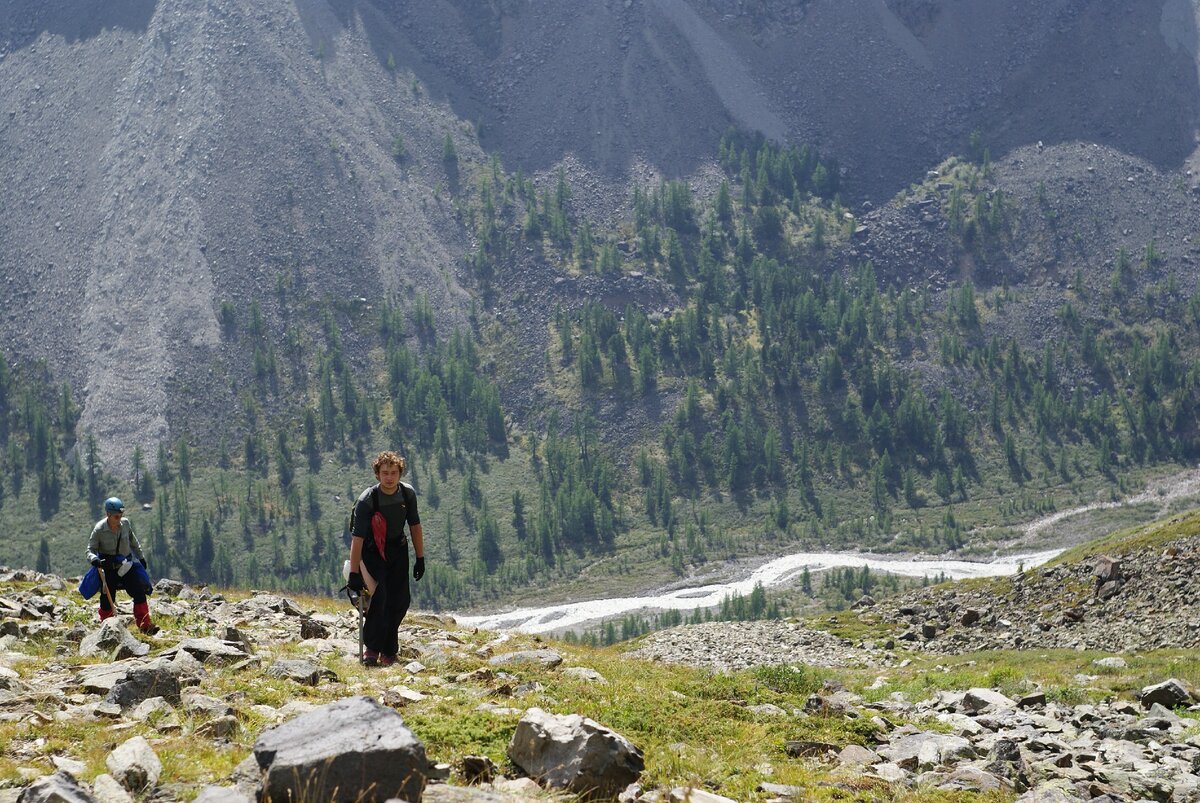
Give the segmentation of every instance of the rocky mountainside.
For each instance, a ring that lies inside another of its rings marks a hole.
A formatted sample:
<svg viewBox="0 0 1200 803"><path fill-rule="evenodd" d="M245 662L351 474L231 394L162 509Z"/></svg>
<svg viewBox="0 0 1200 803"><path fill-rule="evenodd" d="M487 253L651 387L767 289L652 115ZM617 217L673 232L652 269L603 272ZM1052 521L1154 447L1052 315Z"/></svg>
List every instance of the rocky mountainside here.
<svg viewBox="0 0 1200 803"><path fill-rule="evenodd" d="M600 790L602 799L703 802L808 800L832 787L842 790L839 799L956 800L981 791L1025 803L1088 800L1191 800L1200 790L1200 746L1191 724L1197 697L1186 681L1171 677L1127 695L1072 696L1059 686L1041 687L1020 672L992 671L998 684L955 687L966 666L916 665L903 652L882 649L829 659L834 637L789 623L757 629L758 646L732 645L741 669L719 674L663 669L663 661L712 665L708 650L722 651L708 624L678 629L651 661L488 632L460 630L450 619L417 615L401 628L402 666L366 671L355 662L355 614L323 604L317 611L286 597L259 592L236 600L164 580L157 584L152 607L165 628L154 637L130 635L126 614L99 625L63 579L33 572L0 570L0 731L7 746L0 767L0 801L247 801L339 786L364 794L363 800L492 801L575 799ZM729 768L701 733L715 722L739 748ZM589 715L604 699L617 704L603 710L623 723L618 733ZM1119 655L1093 659L1098 672L1111 674L1129 666ZM758 736L730 738L735 722ZM587 664L605 660L611 680ZM843 665L837 676L811 666ZM908 671L908 686L891 685Z"/></svg>
<svg viewBox="0 0 1200 803"><path fill-rule="evenodd" d="M909 593L878 605L868 599L859 603L861 618L889 629L890 641L909 645L910 649L945 654L959 654L1002 649L1053 649L1104 650L1127 653L1159 649L1194 649L1200 642L1200 627L1196 621L1200 567L1200 536L1196 536L1197 516L1193 513L1175 516L1149 530L1151 537L1087 545L1045 567L982 583L932 587Z"/></svg>
<svg viewBox="0 0 1200 803"><path fill-rule="evenodd" d="M111 464L124 466L135 444L147 452L182 429L212 428L240 406L233 385L250 358L220 339L222 307L228 303L244 316L255 301L274 332L286 331L296 313L278 301L282 289L308 301L428 297L444 332L465 321L478 291L462 267L473 235L456 210L459 181L493 152L509 172L543 173L565 164L587 215L608 220L626 205L630 180L648 175L697 176L711 163L718 134L732 124L782 140L814 144L846 166L845 197L883 200L982 132L995 159L1029 143L1096 142L1163 172L1181 169L1192 155L1197 118L1196 11L1187 0L1167 0L1119 8L1067 0L996 5L985 0L813 0L801 3L751 3L732 0L615 0L586 4L543 2L278 2L129 0L75 3L14 0L0 9L0 176L7 198L0 217L0 268L14 314L0 322L0 345L18 362L43 357L83 402L81 426L95 433ZM1142 211L1117 203L1115 218L1139 219ZM552 299L570 305L579 299L567 284ZM443 159L448 136L464 169Z"/></svg>

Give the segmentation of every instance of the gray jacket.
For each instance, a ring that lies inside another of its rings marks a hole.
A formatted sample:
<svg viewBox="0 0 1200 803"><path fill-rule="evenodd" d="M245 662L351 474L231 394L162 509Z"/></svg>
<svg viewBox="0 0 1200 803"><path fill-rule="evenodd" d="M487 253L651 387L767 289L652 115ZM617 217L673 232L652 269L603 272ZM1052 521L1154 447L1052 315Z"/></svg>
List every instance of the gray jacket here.
<svg viewBox="0 0 1200 803"><path fill-rule="evenodd" d="M128 518L121 517L119 533L111 530L108 525L107 518L101 519L94 527L89 539L87 557L89 563L98 558L102 559L117 555L128 556L132 554L138 560L145 563L144 555Z"/></svg>

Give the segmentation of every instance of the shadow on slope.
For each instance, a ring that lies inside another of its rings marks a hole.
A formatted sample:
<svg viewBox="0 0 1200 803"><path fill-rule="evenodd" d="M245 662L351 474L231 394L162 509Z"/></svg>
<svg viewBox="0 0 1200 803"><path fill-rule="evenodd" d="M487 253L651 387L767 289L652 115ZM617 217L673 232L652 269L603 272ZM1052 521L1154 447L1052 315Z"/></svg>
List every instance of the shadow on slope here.
<svg viewBox="0 0 1200 803"><path fill-rule="evenodd" d="M643 158L671 174L685 175L706 162L721 134L735 121L710 83L696 49L657 7L635 5L526 3L501 0L481 5L464 0L293 0L315 49L332 54L339 30L360 25L377 61L401 75L411 72L431 97L446 101L460 119L475 123L483 149L501 154L507 167L531 172L554 167L566 153L614 177L625 176L636 159Z"/></svg>
<svg viewBox="0 0 1200 803"><path fill-rule="evenodd" d="M4 45L0 51L18 50L28 46L44 33L63 37L69 44L92 39L107 29L120 29L139 34L146 30L157 7L157 0L10 0L0 6L0 44Z"/></svg>
<svg viewBox="0 0 1200 803"><path fill-rule="evenodd" d="M1005 84L1003 94L991 107L983 125L984 138L992 143L994 157L1031 143L1096 142L1142 158L1164 171L1179 169L1196 148L1195 134L1200 121L1200 81L1197 70L1198 35L1194 13L1165 15L1162 3L1135 3L1118 7L1095 4L1087 6L1069 26L1058 29L1043 49Z"/></svg>

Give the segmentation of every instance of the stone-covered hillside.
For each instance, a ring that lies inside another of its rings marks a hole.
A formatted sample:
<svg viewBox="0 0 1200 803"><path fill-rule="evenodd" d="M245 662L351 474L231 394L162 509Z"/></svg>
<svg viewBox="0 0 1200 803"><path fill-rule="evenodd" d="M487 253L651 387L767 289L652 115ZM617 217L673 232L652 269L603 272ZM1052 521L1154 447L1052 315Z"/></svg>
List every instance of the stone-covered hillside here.
<svg viewBox="0 0 1200 803"><path fill-rule="evenodd" d="M1200 520L1195 513L1177 516L1150 529L1151 537L1082 547L1047 566L1026 571L1011 578L979 583L932 587L881 603L862 606L861 617L892 627L895 639L917 650L955 654L997 649L1057 649L1102 650L1130 653L1163 648L1194 649L1200 644L1200 533Z"/></svg>
<svg viewBox="0 0 1200 803"><path fill-rule="evenodd" d="M135 444L146 453L187 431L220 428L245 403L230 387L244 382L253 349L222 340L224 304L246 317L255 301L276 336L329 303L427 296L443 333L465 322L480 293L463 269L475 232L462 220L457 194L476 190L459 182L493 153L509 173L551 175L559 164L571 169L574 194L604 223L628 206L630 181L650 176L697 177L710 167L719 135L732 125L788 142L813 144L847 168L844 198L880 202L982 133L994 159L1032 143L1097 142L1167 172L1182 168L1193 151L1198 108L1195 11L1185 0L1162 0L1119 7L1068 0L998 4L985 0L820 0L791 4L707 0L614 0L576 5L553 2L343 2L94 0L78 3L13 0L0 8L0 177L7 201L0 211L0 270L14 314L0 321L0 348L18 363L43 358L83 405L81 425L95 433L111 465L125 467ZM565 285L554 299L571 306L580 299ZM448 140L462 166L444 157Z"/></svg>
<svg viewBox="0 0 1200 803"><path fill-rule="evenodd" d="M759 628L757 647L729 640L742 669L713 671L671 666L674 662L712 664L706 649L721 650L708 625L679 628L652 661L499 633L459 630L449 619L415 615L401 628L401 661L392 667L367 669L357 665L354 613L323 600L316 606L264 592L232 598L162 580L151 605L163 628L154 638L131 634L126 613L99 625L67 581L35 572L0 570L0 735L6 747L0 766L0 802L187 800L233 803L307 792L325 796L334 784L364 800L482 801L614 799L629 803L844 800L965 801L987 792L996 801L1190 800L1199 792L1195 678L1153 678L1172 660L1082 652L1051 672L1044 663L990 653L986 665L889 649L859 650L845 641L833 661L827 653L837 639L791 623ZM1072 662L1094 673L1065 679Z"/></svg>

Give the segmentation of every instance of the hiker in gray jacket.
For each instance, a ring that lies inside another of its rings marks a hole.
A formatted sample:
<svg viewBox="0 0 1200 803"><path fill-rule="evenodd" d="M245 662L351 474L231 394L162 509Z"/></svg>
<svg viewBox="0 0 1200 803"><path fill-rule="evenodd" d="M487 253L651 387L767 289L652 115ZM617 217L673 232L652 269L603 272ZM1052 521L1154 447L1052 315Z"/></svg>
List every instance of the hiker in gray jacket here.
<svg viewBox="0 0 1200 803"><path fill-rule="evenodd" d="M143 632L154 633L159 629L152 623L147 600L147 589L144 584L146 560L131 523L124 515L124 504L118 497L110 497L104 503L105 517L96 523L90 535L87 551L88 561L102 573L103 585L99 606L99 617L101 622L113 615L113 604L117 590L124 589L134 601L133 613L136 624ZM133 565L135 560L140 564L142 572L135 571Z"/></svg>

